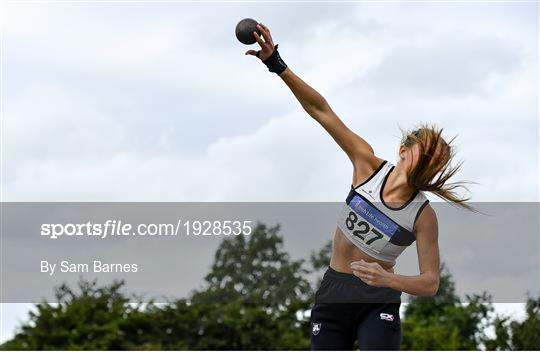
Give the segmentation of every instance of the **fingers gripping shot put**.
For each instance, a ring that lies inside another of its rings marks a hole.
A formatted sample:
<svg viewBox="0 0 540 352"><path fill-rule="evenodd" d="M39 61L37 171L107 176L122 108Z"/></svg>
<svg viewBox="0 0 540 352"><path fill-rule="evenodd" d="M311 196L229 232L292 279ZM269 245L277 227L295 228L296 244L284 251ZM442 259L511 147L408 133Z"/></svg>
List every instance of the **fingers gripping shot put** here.
<svg viewBox="0 0 540 352"><path fill-rule="evenodd" d="M248 45L256 43L256 40L252 33L255 32L259 35L262 33L257 29L258 22L256 20L249 18L245 18L238 23L236 27L235 32L237 39L242 43Z"/></svg>
<svg viewBox="0 0 540 352"><path fill-rule="evenodd" d="M254 20L248 19L244 19L238 23L236 33L237 33L237 37L242 43L251 44L257 42L262 49L257 51L253 50L249 50L244 54L249 55L253 55L259 58L268 68L270 72L273 72L279 75L283 73L287 67L287 66L281 58L278 51L278 44L274 45L270 32L267 27L260 23L255 25L255 29L251 31L250 35L254 38L254 42L250 42L244 41L247 31L252 29L251 24L252 26ZM264 39L264 41L260 36L261 33ZM247 21L248 25L243 22Z"/></svg>
<svg viewBox="0 0 540 352"><path fill-rule="evenodd" d="M460 166L450 166L454 153L453 147L442 136L442 129L426 124L404 133L398 151L398 160L395 164L377 156L368 142L348 128L331 108L326 99L296 75L282 60L268 28L260 22L251 33L261 50L249 50L244 54L258 57L270 71L277 74L285 83L307 113L325 129L347 155L352 164L352 182L337 221L331 259L315 298L311 313L311 345L313 350L353 350L356 342L361 350L399 350L402 334L399 312L402 292L417 296L431 296L437 292L439 284L439 258L437 217L426 196L429 192L451 203L470 209L463 198L459 198L453 190L462 183L446 183L458 171ZM397 259L404 250L416 241L420 274L412 276L398 275L393 269Z"/></svg>

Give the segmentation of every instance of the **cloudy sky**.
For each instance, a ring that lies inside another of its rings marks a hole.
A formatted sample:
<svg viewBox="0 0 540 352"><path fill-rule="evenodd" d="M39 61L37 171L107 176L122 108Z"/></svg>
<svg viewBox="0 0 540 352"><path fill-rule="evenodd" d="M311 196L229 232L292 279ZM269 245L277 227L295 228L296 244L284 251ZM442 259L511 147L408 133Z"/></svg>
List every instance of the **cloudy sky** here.
<svg viewBox="0 0 540 352"><path fill-rule="evenodd" d="M457 134L458 157L465 161L460 178L480 183L470 188L475 201L538 201L538 88L537 3L482 3L436 4L416 3L260 3L89 3L79 4L9 5L4 16L4 141L3 200L12 201L342 201L352 176L349 161L328 135L305 114L281 80L254 58L242 55L247 48L234 39L234 26L240 18L253 17L269 26L284 58L294 71L321 92L344 121L372 144L378 156L395 161L399 138L399 127L409 128L420 122L434 122L445 128L449 137Z"/></svg>
<svg viewBox="0 0 540 352"><path fill-rule="evenodd" d="M254 58L242 55L249 48L236 41L233 28L238 20L250 16L268 25L288 66L325 96L343 121L372 144L378 156L395 162L400 130L422 122L433 122L444 128L448 136L457 135L458 158L465 162L459 178L479 183L470 187L473 201L539 201L538 86L538 3L417 3L315 3L311 2L205 3L140 3L95 1L87 3L7 3L2 8L3 54L2 201L342 201L347 194L352 172L348 159L320 127L305 114L281 80ZM4 326L11 327L16 319L15 308L9 308Z"/></svg>

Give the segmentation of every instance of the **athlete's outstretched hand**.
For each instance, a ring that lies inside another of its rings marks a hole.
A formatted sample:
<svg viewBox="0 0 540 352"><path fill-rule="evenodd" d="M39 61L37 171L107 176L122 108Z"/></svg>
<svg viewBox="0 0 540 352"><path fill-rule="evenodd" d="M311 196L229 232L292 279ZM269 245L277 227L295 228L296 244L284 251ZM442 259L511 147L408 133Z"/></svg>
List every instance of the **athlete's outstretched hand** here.
<svg viewBox="0 0 540 352"><path fill-rule="evenodd" d="M264 24L260 23L257 25L257 29L262 33L262 38L255 32L252 32L258 44L260 45L261 49L258 56L262 61L266 60L272 53L274 49L274 43L271 36L270 31ZM250 55L257 56L257 51L253 50L248 50L244 55Z"/></svg>
<svg viewBox="0 0 540 352"><path fill-rule="evenodd" d="M373 262L367 262L362 259L362 260L354 262L350 264L353 274L369 285L379 287L389 287L390 279L393 274L393 269L390 271L385 270L379 263Z"/></svg>

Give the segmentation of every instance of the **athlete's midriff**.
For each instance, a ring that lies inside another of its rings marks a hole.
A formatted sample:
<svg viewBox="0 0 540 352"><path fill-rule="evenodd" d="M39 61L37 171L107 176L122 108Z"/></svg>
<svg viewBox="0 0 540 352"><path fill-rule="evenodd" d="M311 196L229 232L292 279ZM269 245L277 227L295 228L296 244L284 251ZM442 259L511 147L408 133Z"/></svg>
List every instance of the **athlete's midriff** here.
<svg viewBox="0 0 540 352"><path fill-rule="evenodd" d="M389 271L393 271L393 265L390 263L376 259L365 253L351 242L342 232L339 228L337 228L334 236L332 253L330 265L334 270L341 272L352 273L350 266L350 262L359 261L362 259L368 262L377 262L385 269Z"/></svg>

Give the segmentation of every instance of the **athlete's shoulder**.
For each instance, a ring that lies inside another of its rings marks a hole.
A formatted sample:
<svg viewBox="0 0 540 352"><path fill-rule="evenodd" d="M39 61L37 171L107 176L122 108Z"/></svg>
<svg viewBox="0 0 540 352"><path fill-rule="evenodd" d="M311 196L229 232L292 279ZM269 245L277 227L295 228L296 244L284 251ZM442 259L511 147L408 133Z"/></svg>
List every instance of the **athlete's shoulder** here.
<svg viewBox="0 0 540 352"><path fill-rule="evenodd" d="M366 153L362 159L354 165L358 168L363 168L367 170L368 171L372 172L379 168L382 164L386 164L385 165L389 163L389 161L383 158L381 158L373 154Z"/></svg>
<svg viewBox="0 0 540 352"><path fill-rule="evenodd" d="M419 211L416 219L414 225L415 232L422 230L436 230L438 227L438 222L436 213L432 206L428 203L430 202L426 200L422 207Z"/></svg>
<svg viewBox="0 0 540 352"><path fill-rule="evenodd" d="M388 165L388 161L384 159L378 157L373 154L371 156L367 156L362 160L354 164L353 183L357 187L362 184L366 183L369 180L386 166Z"/></svg>

